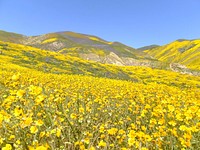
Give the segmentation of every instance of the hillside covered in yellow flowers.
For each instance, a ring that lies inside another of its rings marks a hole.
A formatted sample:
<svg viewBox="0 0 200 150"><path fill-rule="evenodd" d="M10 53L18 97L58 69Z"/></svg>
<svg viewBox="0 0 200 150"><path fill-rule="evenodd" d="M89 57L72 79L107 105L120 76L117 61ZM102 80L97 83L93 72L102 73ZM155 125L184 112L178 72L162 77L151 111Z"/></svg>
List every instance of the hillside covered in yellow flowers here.
<svg viewBox="0 0 200 150"><path fill-rule="evenodd" d="M29 45L29 46L15 42L2 40L0 43L0 148L6 150L16 149L43 150L53 149L74 150L130 150L137 149L141 150L156 149L190 149L197 150L200 146L200 77L186 74L182 74L168 70L163 70L168 63L156 61L161 67L152 68L145 66L122 66L86 60L76 55L69 55L55 51L43 50ZM198 69L199 63L191 60L199 56L197 51L190 49L194 55L188 62L181 54L183 64L187 65L192 68ZM153 56L166 62L169 55L161 55ZM156 53L157 48L145 52L152 54ZM53 38L51 41L45 41L42 43L54 42ZM99 42L93 36L92 40ZM146 55L142 53L141 57Z"/></svg>
<svg viewBox="0 0 200 150"><path fill-rule="evenodd" d="M173 63L179 63L187 66L192 69L200 70L200 41L199 39L197 40L178 40L163 46L161 46L148 50L148 49L144 52L146 52L155 58L161 61Z"/></svg>

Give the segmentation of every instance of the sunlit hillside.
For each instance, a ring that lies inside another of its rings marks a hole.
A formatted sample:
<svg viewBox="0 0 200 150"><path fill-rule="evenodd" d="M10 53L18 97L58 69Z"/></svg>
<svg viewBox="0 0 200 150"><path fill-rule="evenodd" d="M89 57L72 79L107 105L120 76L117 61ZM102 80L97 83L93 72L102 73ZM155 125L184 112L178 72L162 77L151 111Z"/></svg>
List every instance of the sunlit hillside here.
<svg viewBox="0 0 200 150"><path fill-rule="evenodd" d="M6 69L9 65L12 69L17 71L16 68L28 68L34 70L40 71L45 73L62 74L69 74L88 75L98 77L111 78L124 80L128 80L141 83L155 82L170 85L180 86L182 85L183 87L194 83L195 86L198 86L199 77L196 77L188 75L181 75L181 74L169 71L149 68L148 67L120 66L104 64L98 63L91 61L84 60L78 57L67 55L59 54L61 53L52 52L28 46L0 41L0 50L2 53L0 57L1 68Z"/></svg>
<svg viewBox="0 0 200 150"><path fill-rule="evenodd" d="M0 41L10 42L19 43L23 37L23 35L15 33L7 32L0 30Z"/></svg>
<svg viewBox="0 0 200 150"><path fill-rule="evenodd" d="M144 51L146 52L155 58L161 61L168 62L179 63L187 66L190 68L200 70L200 40L178 40L174 42L163 46L158 47L148 50Z"/></svg>
<svg viewBox="0 0 200 150"><path fill-rule="evenodd" d="M5 150L16 149L45 150L49 149L90 150L128 150L137 149L141 150L156 149L191 149L195 150L199 148L200 126L200 77L196 76L182 74L170 71L138 66L121 66L98 63L93 61L84 60L79 57L40 49L29 46L0 41L0 148Z"/></svg>
<svg viewBox="0 0 200 150"><path fill-rule="evenodd" d="M94 62L99 62L105 64L114 64L122 66L145 66L157 68L161 68L166 67L165 63L160 62L155 59L153 59L146 53L123 44L119 42L109 42L98 37L91 35L82 34L73 32L58 32L35 36L25 36L14 33L4 31L0 31L0 40L6 42L11 42L35 47L49 51L52 51L66 55L78 57L82 59L96 61Z"/></svg>
<svg viewBox="0 0 200 150"><path fill-rule="evenodd" d="M81 53L95 53L103 55L110 54L108 53L113 52L120 56L131 57L137 58L148 57L146 56L148 55L143 52L130 47L118 42L109 42L98 37L91 35L82 34L73 32L59 32L36 36L25 36L18 34L4 31L0 31L0 39L1 41L10 42L27 45L37 47L43 49L48 50L65 53L73 55Z"/></svg>
<svg viewBox="0 0 200 150"><path fill-rule="evenodd" d="M186 74L200 75L199 50L200 43L199 40L178 40L172 43L162 46L154 45L146 46L136 49L118 42L110 42L96 36L71 32L58 32L35 36L26 36L19 34L4 31L0 31L0 40L4 42L9 42L40 48L38 49L43 49L49 52L55 52L59 54L57 55L63 54L67 57L73 56L82 61L82 59L100 63L103 64L112 64L120 66L144 66L149 67L155 69L155 68L159 69L170 70L181 73Z"/></svg>

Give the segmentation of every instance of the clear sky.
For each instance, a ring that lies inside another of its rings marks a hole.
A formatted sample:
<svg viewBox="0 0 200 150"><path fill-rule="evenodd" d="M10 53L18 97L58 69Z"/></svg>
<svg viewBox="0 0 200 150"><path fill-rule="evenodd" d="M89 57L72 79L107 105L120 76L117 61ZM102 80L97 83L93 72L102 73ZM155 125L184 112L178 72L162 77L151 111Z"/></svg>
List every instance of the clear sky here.
<svg viewBox="0 0 200 150"><path fill-rule="evenodd" d="M2 30L19 33L26 35L38 35L51 32L64 31L72 31L82 33L95 35L109 41L118 41L133 47L139 47L154 44L158 44L162 45L180 38L189 39L193 39L200 38L200 0L0 0L0 30Z"/></svg>

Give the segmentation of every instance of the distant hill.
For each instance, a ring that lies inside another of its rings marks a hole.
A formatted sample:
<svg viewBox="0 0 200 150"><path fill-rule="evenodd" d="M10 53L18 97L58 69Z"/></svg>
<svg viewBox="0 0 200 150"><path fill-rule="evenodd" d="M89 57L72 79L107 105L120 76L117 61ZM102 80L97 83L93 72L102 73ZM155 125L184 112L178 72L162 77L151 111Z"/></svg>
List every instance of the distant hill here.
<svg viewBox="0 0 200 150"><path fill-rule="evenodd" d="M200 70L200 39L194 40L190 40L180 39L173 42L163 46L152 48L154 49L149 49L145 51L146 53L159 60L159 61L171 63L178 63L186 66L192 69L195 69Z"/></svg>
<svg viewBox="0 0 200 150"><path fill-rule="evenodd" d="M136 49L142 51L149 49L148 50L155 48L160 47L160 45L148 45L150 46L146 46Z"/></svg>
<svg viewBox="0 0 200 150"><path fill-rule="evenodd" d="M20 43L25 36L24 36L20 34L9 32L7 32L0 30L0 41L11 42L16 43Z"/></svg>
<svg viewBox="0 0 200 150"><path fill-rule="evenodd" d="M0 31L0 40L2 41L9 42L18 43L26 45L30 45L36 47L37 47L48 50L60 52L61 50L64 54L64 52L69 53L71 52L71 48L73 48L73 53L78 52L83 53L87 53L92 51L92 49L99 50L100 50L105 53L113 52L121 56L140 57L147 54L142 53L131 47L130 47L118 42L109 42L98 37L90 35L83 34L72 32L59 32L36 36L26 36L19 34L4 31ZM70 49L65 49L68 48Z"/></svg>
<svg viewBox="0 0 200 150"><path fill-rule="evenodd" d="M12 42L16 43L35 47L46 50L52 51L66 55L74 56L79 57L84 59L107 64L113 64L123 66L139 66L158 67L163 66L156 60L151 58L148 54L136 49L118 42L109 42L96 36L71 32L59 32L51 33L43 35L35 36L25 36L18 34L2 31L2 37L0 37L0 40L8 42Z"/></svg>
<svg viewBox="0 0 200 150"><path fill-rule="evenodd" d="M67 56L71 56L77 58L100 63L105 64L112 64L120 66L144 66L152 68L172 70L174 71L191 74L199 74L200 66L200 40L192 40L180 39L168 44L163 46L155 45L146 46L136 49L126 45L119 42L110 42L96 36L86 34L82 34L68 31L64 32L58 32L35 36L26 36L19 34L4 31L0 31L0 41L9 42L29 46L60 54Z"/></svg>

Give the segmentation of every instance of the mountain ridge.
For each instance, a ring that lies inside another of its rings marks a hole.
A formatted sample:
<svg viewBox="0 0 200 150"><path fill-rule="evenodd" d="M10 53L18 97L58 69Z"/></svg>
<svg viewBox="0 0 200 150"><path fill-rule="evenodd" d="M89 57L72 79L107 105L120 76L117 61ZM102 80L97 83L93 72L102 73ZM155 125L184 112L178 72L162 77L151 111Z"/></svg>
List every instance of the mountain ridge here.
<svg viewBox="0 0 200 150"><path fill-rule="evenodd" d="M85 34L78 33L70 31L54 32L41 35L33 36L27 36L20 34L0 30L0 40L2 41L20 44L31 46L49 51L53 51L60 54L74 56L83 59L87 60L101 63L106 64L112 64L122 66L144 66L154 68L162 69L166 69L176 71L183 73L194 74L200 74L195 72L200 69L200 63L198 60L199 56L199 52L195 50L190 50L195 46L190 43L196 43L196 45L200 45L200 40L192 40L180 39L162 46L156 45L152 45L146 46L136 49L119 42L111 42L98 37L93 35ZM195 52L195 58L192 63L185 63L182 59L190 58L193 54ZM182 55L188 53L187 55L179 60L176 56ZM181 43L185 43L181 47ZM168 58L162 58L166 56Z"/></svg>
<svg viewBox="0 0 200 150"><path fill-rule="evenodd" d="M82 34L69 31L65 31L67 32L58 32L52 33L36 36L25 36L21 35L19 39L15 41L14 39L10 40L9 38L3 40L7 42L12 42L35 47L42 49L53 51L64 54L69 55L76 56L80 57L84 59L95 61L103 63L115 64L126 65L134 65L138 64L145 65L147 61L147 66L149 66L148 62L151 63L158 63L154 60L151 60L151 58L148 54L126 45L119 42L110 42L96 36L86 34ZM124 58L133 59L127 63L126 62L128 61L124 61ZM130 62L134 62L134 60L138 60L138 62L136 63L132 63ZM92 54L95 57L91 57ZM98 58L100 57L101 59Z"/></svg>

